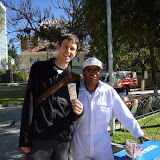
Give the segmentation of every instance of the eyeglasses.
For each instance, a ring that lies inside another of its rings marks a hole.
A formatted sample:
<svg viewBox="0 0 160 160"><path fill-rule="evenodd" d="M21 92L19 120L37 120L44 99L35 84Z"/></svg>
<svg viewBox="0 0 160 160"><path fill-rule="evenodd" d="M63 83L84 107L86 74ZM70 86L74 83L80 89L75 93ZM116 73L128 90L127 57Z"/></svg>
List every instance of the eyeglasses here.
<svg viewBox="0 0 160 160"><path fill-rule="evenodd" d="M101 69L100 68L90 69L92 68L88 68L84 70L90 73L97 73L101 71Z"/></svg>

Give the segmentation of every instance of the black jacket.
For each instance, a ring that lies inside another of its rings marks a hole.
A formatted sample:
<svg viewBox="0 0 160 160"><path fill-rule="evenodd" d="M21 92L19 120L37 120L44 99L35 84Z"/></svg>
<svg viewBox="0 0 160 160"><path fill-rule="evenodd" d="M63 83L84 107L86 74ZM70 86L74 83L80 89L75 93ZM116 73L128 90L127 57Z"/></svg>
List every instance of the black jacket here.
<svg viewBox="0 0 160 160"><path fill-rule="evenodd" d="M67 142L71 140L71 136L73 131L73 126L72 122L78 119L82 114L78 116L73 111L70 100L67 86L62 87L43 101L38 107L35 107L34 104L35 99L37 98L52 86L58 82L71 72L70 67L66 68L62 73L63 74L58 74L55 67L54 58L46 61L39 61L33 64L31 68L30 73L29 79L27 85L25 97L22 111L21 124L19 144L20 147L30 147L33 138L48 138L57 140L61 142ZM80 84L78 79L76 82L77 92Z"/></svg>

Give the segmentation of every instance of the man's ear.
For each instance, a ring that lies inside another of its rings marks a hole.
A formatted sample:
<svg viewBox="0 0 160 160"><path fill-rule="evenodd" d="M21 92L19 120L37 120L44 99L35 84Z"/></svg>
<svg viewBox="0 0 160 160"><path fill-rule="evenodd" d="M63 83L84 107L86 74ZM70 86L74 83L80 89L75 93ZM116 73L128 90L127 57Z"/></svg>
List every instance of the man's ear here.
<svg viewBox="0 0 160 160"><path fill-rule="evenodd" d="M84 75L84 68L83 70L83 77Z"/></svg>
<svg viewBox="0 0 160 160"><path fill-rule="evenodd" d="M60 46L59 43L57 46L57 47L59 51Z"/></svg>
<svg viewBox="0 0 160 160"><path fill-rule="evenodd" d="M75 52L75 57L78 56L79 52L78 54L78 51Z"/></svg>

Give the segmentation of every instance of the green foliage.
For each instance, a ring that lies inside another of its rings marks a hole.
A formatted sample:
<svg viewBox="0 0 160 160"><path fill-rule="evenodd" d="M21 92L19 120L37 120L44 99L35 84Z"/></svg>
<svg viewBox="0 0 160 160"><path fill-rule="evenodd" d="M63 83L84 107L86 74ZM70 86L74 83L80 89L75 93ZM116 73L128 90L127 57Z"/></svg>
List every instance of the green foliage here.
<svg viewBox="0 0 160 160"><path fill-rule="evenodd" d="M15 60L18 55L16 52L16 50L14 46L12 46L8 45L8 55L13 58L14 58Z"/></svg>
<svg viewBox="0 0 160 160"><path fill-rule="evenodd" d="M10 104L19 103L23 103L24 99L25 98L3 98L5 99L0 99L0 104L4 104L2 105L6 104Z"/></svg>
<svg viewBox="0 0 160 160"><path fill-rule="evenodd" d="M0 86L0 91L1 89L0 95L0 99L11 98L24 98L26 87L25 85L20 85L16 86Z"/></svg>
<svg viewBox="0 0 160 160"><path fill-rule="evenodd" d="M19 103L23 103L24 97L25 95L26 85L20 85L14 84L16 85L10 84L12 85L3 83L2 86L0 83L0 104L4 104Z"/></svg>
<svg viewBox="0 0 160 160"><path fill-rule="evenodd" d="M159 126L160 119L159 114L157 115L151 116L147 118L139 120L138 122L141 127L143 131L145 136L150 138L150 139L159 141L160 139L159 131L160 129L160 124ZM116 130L115 132L115 136L111 135L112 142L121 144L125 144L126 139L132 139L138 142L138 143L140 142L138 138L134 138L133 135L124 128L123 128L119 130Z"/></svg>
<svg viewBox="0 0 160 160"><path fill-rule="evenodd" d="M143 0L144 1L138 0L137 1L127 0L123 1L119 0L112 0L111 3L112 28L113 46L113 51L114 69L122 70L127 68L128 69L136 70L138 68L142 68L142 70L154 66L154 62L159 65L158 60L154 61L154 57L158 57L159 47L160 33L160 28L159 23L160 19L158 15L159 15L160 11L160 0L151 1ZM87 34L89 38L89 43L91 46L90 54L94 55L103 61L103 63L107 66L108 57L107 52L107 22L106 5L105 1L90 0L82 1L76 1L79 5L79 7L73 7L73 14L71 14L73 19L72 26L76 32L76 30L85 40ZM152 47L157 48L158 51L152 52ZM145 48L147 52L142 51ZM136 66L136 62L138 62Z"/></svg>
<svg viewBox="0 0 160 160"><path fill-rule="evenodd" d="M130 46L130 52L134 53L138 52L139 56L136 59L139 63L145 64L145 68L150 65L151 67L151 61L153 66L154 64L154 58L152 62L151 60L151 56L145 56L144 52L140 51L144 48L152 49L151 48L155 47L159 49L159 42L160 38L159 29L160 29L159 24L159 20L160 20L159 16L158 16L160 12L158 8L157 9L158 1L160 0L154 1L145 1L147 0L139 1L141 0L133 1L130 0L128 1L113 0L112 3L112 16L113 36L113 40L114 50L115 48L117 52L119 52L120 46L126 44ZM156 56L157 52L151 52L151 50L147 50L154 56ZM135 62L135 56L134 58L128 59ZM131 66L132 68L133 66L134 62ZM113 56L116 58L116 55Z"/></svg>
<svg viewBox="0 0 160 160"><path fill-rule="evenodd" d="M0 83L9 83L10 82L11 72L10 70L5 70L7 71L1 71L0 74ZM13 81L16 82L23 82L24 77L24 73L17 71L13 71Z"/></svg>
<svg viewBox="0 0 160 160"><path fill-rule="evenodd" d="M9 83L10 81L10 74L9 70L5 70L7 71L2 71L0 74L0 83Z"/></svg>
<svg viewBox="0 0 160 160"><path fill-rule="evenodd" d="M112 33L114 69L118 69L121 70L125 68L135 70L138 68L142 68L142 71L147 68L151 67L154 68L160 65L159 55L160 29L159 23L160 21L160 0L149 1L147 0L123 0L125 1L117 0L111 0L111 5ZM82 42L86 43L87 41L91 47L89 54L94 55L98 58L103 61L107 68L108 64L108 60L107 27L106 1L102 0L99 1L95 0L86 0L84 1L80 0L70 1L70 6L61 5L65 7L58 7L65 10L65 12L71 21L66 22L64 18L61 25L60 23L61 28L58 23L52 24L48 22L47 23L48 19L55 18L50 13L51 8L49 5L49 9L44 10L44 13L41 13L38 8L33 9L32 5L31 0L27 0L16 7L12 3L3 2L5 6L15 11L16 11L16 16L9 19L9 25L16 25L19 39L23 34L35 33L36 36L40 36L49 39L50 41L54 41L58 40L59 35L63 33L61 29L67 28L67 31L71 32L79 36ZM27 25L23 28L21 28L21 22ZM45 22L40 28L38 26L42 21ZM141 49L147 49L148 51L144 53ZM154 72L154 69L151 71Z"/></svg>
<svg viewBox="0 0 160 160"><path fill-rule="evenodd" d="M18 71L14 71L13 78L15 82L22 82L23 80L24 73L23 75L23 73Z"/></svg>

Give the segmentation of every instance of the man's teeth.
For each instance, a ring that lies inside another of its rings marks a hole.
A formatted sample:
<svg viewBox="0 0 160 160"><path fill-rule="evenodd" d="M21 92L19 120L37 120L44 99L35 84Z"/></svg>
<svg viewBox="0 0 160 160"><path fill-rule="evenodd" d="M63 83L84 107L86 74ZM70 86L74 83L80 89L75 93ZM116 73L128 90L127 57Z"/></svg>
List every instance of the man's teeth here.
<svg viewBox="0 0 160 160"><path fill-rule="evenodd" d="M94 76L92 76L89 78L96 79L96 77Z"/></svg>

